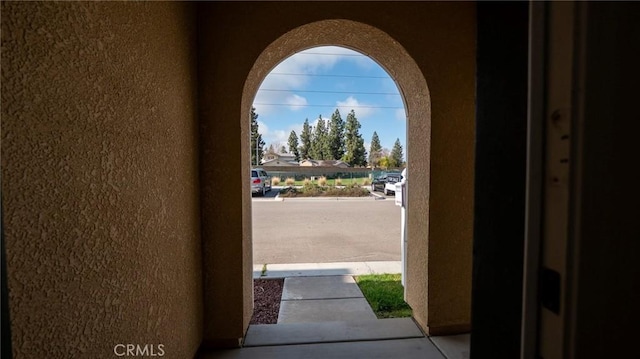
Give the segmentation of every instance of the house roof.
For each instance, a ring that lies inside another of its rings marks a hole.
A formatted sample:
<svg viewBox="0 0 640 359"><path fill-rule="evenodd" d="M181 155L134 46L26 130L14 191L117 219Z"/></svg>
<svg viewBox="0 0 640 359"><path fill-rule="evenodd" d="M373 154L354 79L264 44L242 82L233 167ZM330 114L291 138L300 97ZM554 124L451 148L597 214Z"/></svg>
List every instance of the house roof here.
<svg viewBox="0 0 640 359"><path fill-rule="evenodd" d="M300 165L305 166L324 166L343 167L348 167L350 166L346 163L340 160L317 160L309 159L307 160L301 161Z"/></svg>
<svg viewBox="0 0 640 359"><path fill-rule="evenodd" d="M282 160L291 160L295 159L295 155L293 154L288 153L270 152L265 152L263 155L263 157L272 157L278 158Z"/></svg>
<svg viewBox="0 0 640 359"><path fill-rule="evenodd" d="M274 159L268 160L262 162L262 166L299 166L299 163L293 160L294 161L285 160L276 158Z"/></svg>

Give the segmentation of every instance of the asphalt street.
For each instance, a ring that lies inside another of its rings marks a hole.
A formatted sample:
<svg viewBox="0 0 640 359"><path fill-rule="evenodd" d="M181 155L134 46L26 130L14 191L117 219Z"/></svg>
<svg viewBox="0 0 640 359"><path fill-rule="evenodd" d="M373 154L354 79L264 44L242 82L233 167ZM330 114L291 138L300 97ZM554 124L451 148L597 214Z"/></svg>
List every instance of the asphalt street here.
<svg viewBox="0 0 640 359"><path fill-rule="evenodd" d="M253 264L347 262L376 261L400 261L400 208L395 205L392 197L382 200L363 199L357 200L322 200L314 199L308 200L300 199L280 201L264 198L252 200L253 244Z"/></svg>

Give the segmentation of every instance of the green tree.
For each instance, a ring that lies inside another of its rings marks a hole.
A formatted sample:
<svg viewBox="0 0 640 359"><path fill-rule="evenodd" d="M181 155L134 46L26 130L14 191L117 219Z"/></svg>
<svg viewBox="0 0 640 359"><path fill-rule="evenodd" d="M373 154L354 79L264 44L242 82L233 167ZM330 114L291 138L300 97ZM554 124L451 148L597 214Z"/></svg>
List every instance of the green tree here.
<svg viewBox="0 0 640 359"><path fill-rule="evenodd" d="M366 152L361 134L358 132L361 126L356 117L353 109L347 116L345 127L345 153L342 160L353 167L358 166L366 166L367 163L366 158Z"/></svg>
<svg viewBox="0 0 640 359"><path fill-rule="evenodd" d="M328 125L328 139L330 151L330 159L334 160L338 160L342 158L345 152L344 135L344 128L345 124L337 108L333 114L332 113L331 119Z"/></svg>
<svg viewBox="0 0 640 359"><path fill-rule="evenodd" d="M287 152L285 145L281 145L280 148L279 152L284 154L288 153Z"/></svg>
<svg viewBox="0 0 640 359"><path fill-rule="evenodd" d="M320 115L318 121L314 129L312 139L310 155L313 159L323 160L330 159L330 150L328 138L327 130L324 119Z"/></svg>
<svg viewBox="0 0 640 359"><path fill-rule="evenodd" d="M264 147L265 143L262 139L262 137L259 131L257 120L258 116L255 112L255 108L252 106L251 113L251 164L257 166L262 158L264 151Z"/></svg>
<svg viewBox="0 0 640 359"><path fill-rule="evenodd" d="M289 152L295 156L295 161L300 161L300 154L298 148L299 144L298 142L298 138L294 130L292 130L289 137L288 142Z"/></svg>
<svg viewBox="0 0 640 359"><path fill-rule="evenodd" d="M383 156L379 159L379 163L378 166L386 170L386 169L390 167L389 164L389 157L385 156Z"/></svg>
<svg viewBox="0 0 640 359"><path fill-rule="evenodd" d="M383 157L382 150L378 134L374 131L371 142L369 153L369 164L373 167L379 166L380 159Z"/></svg>
<svg viewBox="0 0 640 359"><path fill-rule="evenodd" d="M299 149L299 157L302 161L310 158L311 144L312 134L308 119L305 119L300 137L301 143Z"/></svg>
<svg viewBox="0 0 640 359"><path fill-rule="evenodd" d="M404 165L403 156L403 149L401 144L398 138L397 138L392 149L390 157L390 163L391 167L401 167Z"/></svg>

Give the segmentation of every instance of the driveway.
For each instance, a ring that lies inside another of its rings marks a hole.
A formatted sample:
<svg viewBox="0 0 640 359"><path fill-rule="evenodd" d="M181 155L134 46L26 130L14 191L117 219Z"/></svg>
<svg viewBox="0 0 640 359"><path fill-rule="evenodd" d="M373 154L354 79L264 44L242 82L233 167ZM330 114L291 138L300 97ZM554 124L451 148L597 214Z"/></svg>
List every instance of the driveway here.
<svg viewBox="0 0 640 359"><path fill-rule="evenodd" d="M324 199L289 199L282 201L259 197L253 197L253 264L336 262L387 261L400 261L400 208L395 205L392 197L383 200L363 199L328 200Z"/></svg>

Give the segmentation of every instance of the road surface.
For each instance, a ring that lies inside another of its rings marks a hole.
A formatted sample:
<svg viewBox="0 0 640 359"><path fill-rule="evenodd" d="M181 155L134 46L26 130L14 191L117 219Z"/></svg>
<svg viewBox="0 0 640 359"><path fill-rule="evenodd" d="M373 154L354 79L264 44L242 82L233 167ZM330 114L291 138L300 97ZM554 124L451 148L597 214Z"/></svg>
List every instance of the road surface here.
<svg viewBox="0 0 640 359"><path fill-rule="evenodd" d="M253 260L254 264L382 261L400 261L400 208L394 204L393 196L383 200L362 199L356 200L308 200L300 199L280 201L267 199L254 199L252 204L253 216Z"/></svg>

